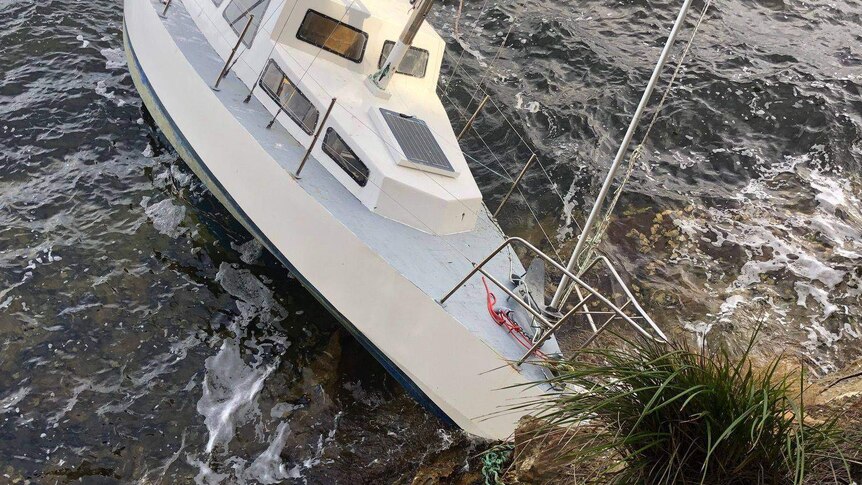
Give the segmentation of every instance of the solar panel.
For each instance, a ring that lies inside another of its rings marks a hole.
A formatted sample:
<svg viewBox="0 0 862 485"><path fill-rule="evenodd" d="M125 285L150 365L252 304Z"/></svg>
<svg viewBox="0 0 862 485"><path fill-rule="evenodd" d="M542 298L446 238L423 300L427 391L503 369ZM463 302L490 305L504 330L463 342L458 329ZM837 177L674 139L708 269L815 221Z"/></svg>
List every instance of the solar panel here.
<svg viewBox="0 0 862 485"><path fill-rule="evenodd" d="M399 145L409 165L415 168L452 176L456 173L431 131L423 120L380 108L382 115Z"/></svg>

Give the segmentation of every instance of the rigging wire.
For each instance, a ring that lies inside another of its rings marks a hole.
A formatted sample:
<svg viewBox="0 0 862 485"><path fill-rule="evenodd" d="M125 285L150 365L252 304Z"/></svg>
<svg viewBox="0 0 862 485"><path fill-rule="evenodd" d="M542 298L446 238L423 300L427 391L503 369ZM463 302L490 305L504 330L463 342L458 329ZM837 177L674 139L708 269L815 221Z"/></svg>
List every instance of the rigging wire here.
<svg viewBox="0 0 862 485"><path fill-rule="evenodd" d="M507 31L498 47L494 57L485 70L483 76L477 84L476 89L471 97L471 99L467 106L468 111L480 90L484 93L481 86L485 83L488 76L493 69L495 64L500 57L507 41L515 25L514 17ZM520 15L520 11L523 4L518 8L518 13L515 18Z"/></svg>
<svg viewBox="0 0 862 485"><path fill-rule="evenodd" d="M530 151L532 155L537 155L536 160L554 192L560 200L564 207L569 204L559 191L557 183L553 180L547 167L542 163L541 159L532 149L522 134L515 128L514 124L505 113L500 106L488 92L483 89L480 94L486 95L497 110L505 122L518 138ZM467 78L478 86L478 82L466 71L462 71L461 75ZM457 110L457 103L448 95L448 91L441 92ZM465 112L458 110L460 115L466 120L469 119ZM579 231L581 230L581 226L576 220L572 219Z"/></svg>
<svg viewBox="0 0 862 485"><path fill-rule="evenodd" d="M462 46L461 52L453 70L446 82L446 91L448 94L449 87L451 86L451 82L457 72L464 54L467 50ZM478 18L482 18L488 3L488 0L484 0L484 1L478 15ZM465 45L469 43L475 33L475 29L467 39L463 41ZM459 43L463 42L459 37L455 36ZM458 17L460 18L460 7Z"/></svg>
<svg viewBox="0 0 862 485"><path fill-rule="evenodd" d="M529 202L529 198L524 193L520 186L516 187L518 193L523 197L525 206L526 206L543 234L548 241L552 249L560 260L562 261L561 254L535 212ZM494 158L497 163L510 179L512 179L512 175L499 158L490 147L484 138L477 130L473 130L478 138L488 151ZM444 93L444 95L450 102L454 102L449 96Z"/></svg>
<svg viewBox="0 0 862 485"><path fill-rule="evenodd" d="M460 38L460 34L459 25L463 9L464 0L459 0L459 3L456 15L454 25L453 32L455 39Z"/></svg>
<svg viewBox="0 0 862 485"><path fill-rule="evenodd" d="M578 263L578 272L580 273L591 259L601 241L610 223L613 211L620 198L624 188L631 176L638 161L641 157L652 129L657 121L671 92L675 82L684 64L685 59L691 47L701 25L705 19L713 0L706 0L704 7L681 54L666 88L654 112L650 122L646 129L641 141L631 154L626 171L611 200L602 219L596 229L586 242L585 249L581 252L584 256Z"/></svg>
<svg viewBox="0 0 862 485"><path fill-rule="evenodd" d="M557 257L562 261L562 256L550 235L538 217L535 211L529 203L529 199L523 191L521 187L517 185L516 189L523 199L526 206ZM565 207L566 202L559 193L555 184L544 167L539 158L517 131L496 103L493 103L500 113L518 137L525 145L535 157L536 162L542 167L543 172L551 184L554 191L560 199ZM506 174L509 181L515 183L512 175L486 141L478 130L473 129L473 131L486 149L494 158L497 163ZM446 92L440 92L452 105L463 119L467 119L466 114L460 109L455 101ZM572 220L576 226L580 227L576 220Z"/></svg>

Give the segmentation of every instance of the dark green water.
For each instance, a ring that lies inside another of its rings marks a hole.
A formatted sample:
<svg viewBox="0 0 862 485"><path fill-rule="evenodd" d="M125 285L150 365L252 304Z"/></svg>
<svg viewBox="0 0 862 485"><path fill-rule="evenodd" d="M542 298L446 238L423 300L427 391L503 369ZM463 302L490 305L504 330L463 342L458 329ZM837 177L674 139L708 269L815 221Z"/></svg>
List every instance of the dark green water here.
<svg viewBox="0 0 862 485"><path fill-rule="evenodd" d="M423 458L462 440L458 433L440 428L271 256L264 254L173 153L155 142L121 54L121 2L0 1L0 482L73 483L373 483L408 482ZM745 340L758 317L765 317L766 346L804 355L818 373L829 372L860 356L862 217L860 173L862 158L862 3L844 0L821 6L797 1L734 1L716 4L647 147L644 165L635 172L605 249L635 282L652 314L669 332L714 342ZM676 4L642 2L487 2L467 1L459 24L460 44L453 36L457 2L442 2L432 21L451 44L440 90L457 128L471 98L470 78L482 79L515 15L518 20L486 82L496 101L540 155L555 185L536 169L525 178L525 194L560 250L570 247L575 224L603 175L677 8ZM490 109L477 125L506 168L500 168L475 136L466 141L472 154L496 170L516 172L525 159L510 128ZM500 219L506 229L538 242L542 235L517 196ZM505 192L505 183L479 165L473 168L492 208Z"/></svg>

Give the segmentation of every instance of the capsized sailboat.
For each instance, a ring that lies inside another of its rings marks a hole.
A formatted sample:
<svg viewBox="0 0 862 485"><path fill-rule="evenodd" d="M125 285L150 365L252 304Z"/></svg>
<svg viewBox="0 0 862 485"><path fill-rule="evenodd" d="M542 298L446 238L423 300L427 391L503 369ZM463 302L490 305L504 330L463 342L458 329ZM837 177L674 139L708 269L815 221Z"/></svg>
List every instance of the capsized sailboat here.
<svg viewBox="0 0 862 485"><path fill-rule="evenodd" d="M507 237L489 213L436 91L445 43L424 20L434 0L124 0L124 42L133 81L153 119L183 159L227 209L363 344L412 396L445 421L481 437L509 438L521 413L501 412L525 400L536 400L553 388L526 385L547 378L550 367L540 364L561 354L553 331L576 313L588 312L587 301L546 306L544 265L551 265L575 282L578 294L611 310L605 313L640 328L630 316L567 269L522 239ZM514 245L537 257L527 272L515 252ZM492 292L502 294L517 311L505 310Z"/></svg>

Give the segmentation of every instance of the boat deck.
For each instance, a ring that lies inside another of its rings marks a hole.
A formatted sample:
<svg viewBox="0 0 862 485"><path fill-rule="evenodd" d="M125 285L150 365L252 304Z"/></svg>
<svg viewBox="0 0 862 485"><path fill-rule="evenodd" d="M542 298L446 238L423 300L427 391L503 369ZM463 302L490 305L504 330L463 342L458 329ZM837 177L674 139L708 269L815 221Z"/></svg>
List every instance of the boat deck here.
<svg viewBox="0 0 862 485"><path fill-rule="evenodd" d="M504 241L505 236L483 205L475 231L443 236L425 233L371 212L322 166L312 156L305 165L299 184L347 228L432 299L438 300L480 261ZM243 102L250 88L234 75L228 74L220 83L216 96L270 156L286 170L294 173L306 150L278 123L266 129L273 115L254 96L248 104ZM473 334L478 336L501 356L501 361L519 359L525 351L506 331L496 325L487 313L485 292L481 278L477 276L445 303L444 308ZM204 80L215 80L225 62L209 44L181 0L174 0L166 17L162 21L184 56ZM514 252L508 248L484 268L502 281L508 281L512 273L522 274L524 269ZM537 380L545 376L539 366L524 365L522 371L527 379ZM553 337L541 348L546 354L560 351ZM150 0L158 12L164 8L160 0ZM497 290L498 300L505 302L503 291Z"/></svg>

